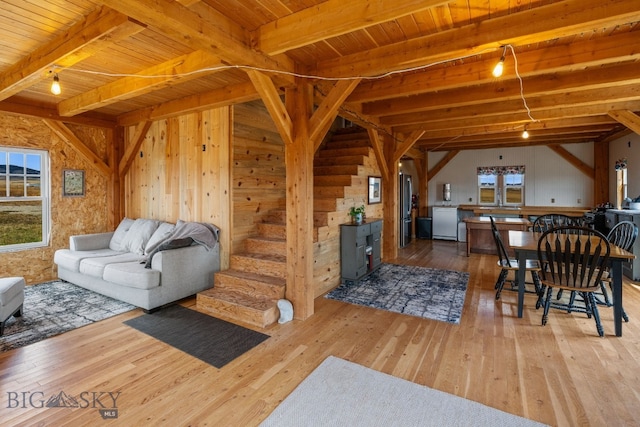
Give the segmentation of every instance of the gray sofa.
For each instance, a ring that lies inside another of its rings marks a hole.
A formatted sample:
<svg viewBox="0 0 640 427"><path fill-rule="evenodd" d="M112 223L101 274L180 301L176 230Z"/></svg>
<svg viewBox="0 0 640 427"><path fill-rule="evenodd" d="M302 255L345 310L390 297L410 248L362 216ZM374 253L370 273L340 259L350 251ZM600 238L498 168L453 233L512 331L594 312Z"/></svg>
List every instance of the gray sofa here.
<svg viewBox="0 0 640 427"><path fill-rule="evenodd" d="M93 291L131 304L149 311L213 287L213 274L220 270L220 256L218 240L219 229L211 224L197 223L179 221L175 224L146 219L134 219L125 218L114 232L70 236L70 248L57 250L53 261L57 265L59 278Z"/></svg>

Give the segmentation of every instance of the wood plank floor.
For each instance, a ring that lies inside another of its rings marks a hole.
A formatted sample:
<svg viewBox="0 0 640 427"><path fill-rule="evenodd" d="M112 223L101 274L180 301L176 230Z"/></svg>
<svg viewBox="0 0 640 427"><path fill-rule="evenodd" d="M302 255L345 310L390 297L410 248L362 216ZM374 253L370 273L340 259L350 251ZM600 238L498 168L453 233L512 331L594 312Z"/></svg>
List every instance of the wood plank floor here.
<svg viewBox="0 0 640 427"><path fill-rule="evenodd" d="M625 282L625 307L632 321L623 325L623 338L613 336L612 309L601 308L606 337L598 338L593 321L580 314L552 312L547 327L540 326L541 311L535 311L533 295L526 295L524 317L516 318L516 293L504 292L501 301L495 301L493 285L498 274L495 256L473 254L467 258L464 243L418 240L401 250L397 259L383 261L469 271L470 280L460 325L454 325L359 307L321 298L316 299L316 313L306 321L277 325L267 330L271 338L219 370L121 324L124 320L143 314L139 309L23 348L0 354L0 425L43 425L70 426L89 425L250 426L259 424L315 367L331 354L389 374L552 425L571 426L637 425L640 415L640 287ZM42 397L60 393L84 397L77 409L39 407ZM118 419L104 421L97 409L112 406L108 392L120 393L117 398ZM195 308L194 298L183 303Z"/></svg>

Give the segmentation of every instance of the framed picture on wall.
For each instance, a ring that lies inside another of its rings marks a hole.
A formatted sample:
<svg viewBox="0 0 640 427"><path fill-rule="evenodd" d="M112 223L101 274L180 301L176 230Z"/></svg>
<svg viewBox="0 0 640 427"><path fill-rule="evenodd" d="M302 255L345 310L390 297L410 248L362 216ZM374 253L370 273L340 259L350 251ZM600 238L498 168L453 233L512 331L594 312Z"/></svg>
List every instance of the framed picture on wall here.
<svg viewBox="0 0 640 427"><path fill-rule="evenodd" d="M64 171L63 169L62 184L63 197L81 197L85 195L85 170L75 170L65 169Z"/></svg>
<svg viewBox="0 0 640 427"><path fill-rule="evenodd" d="M372 204L381 203L381 177L369 176L368 179L368 204Z"/></svg>

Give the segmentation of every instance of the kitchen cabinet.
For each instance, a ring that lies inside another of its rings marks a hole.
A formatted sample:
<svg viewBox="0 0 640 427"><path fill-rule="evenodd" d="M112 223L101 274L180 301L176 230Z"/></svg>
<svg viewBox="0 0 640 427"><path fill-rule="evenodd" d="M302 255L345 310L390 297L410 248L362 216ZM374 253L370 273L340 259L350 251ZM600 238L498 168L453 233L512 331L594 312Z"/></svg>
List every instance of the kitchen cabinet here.
<svg viewBox="0 0 640 427"><path fill-rule="evenodd" d="M382 219L371 219L359 225L349 223L340 225L341 233L341 275L343 283L356 283L376 269L381 265L381 243Z"/></svg>

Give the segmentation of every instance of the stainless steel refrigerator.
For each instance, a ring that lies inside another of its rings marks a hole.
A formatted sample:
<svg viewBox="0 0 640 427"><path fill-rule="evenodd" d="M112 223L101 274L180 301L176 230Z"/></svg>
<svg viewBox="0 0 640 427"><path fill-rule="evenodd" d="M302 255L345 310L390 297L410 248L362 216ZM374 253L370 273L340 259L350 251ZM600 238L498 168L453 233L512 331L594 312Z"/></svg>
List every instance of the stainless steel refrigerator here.
<svg viewBox="0 0 640 427"><path fill-rule="evenodd" d="M411 234L412 222L411 218L412 200L412 179L410 175L400 173L399 178L399 210L400 208L399 217L399 247L403 247L410 243L411 239Z"/></svg>

